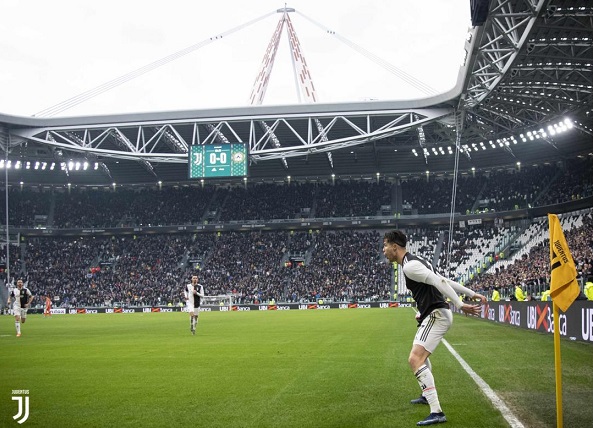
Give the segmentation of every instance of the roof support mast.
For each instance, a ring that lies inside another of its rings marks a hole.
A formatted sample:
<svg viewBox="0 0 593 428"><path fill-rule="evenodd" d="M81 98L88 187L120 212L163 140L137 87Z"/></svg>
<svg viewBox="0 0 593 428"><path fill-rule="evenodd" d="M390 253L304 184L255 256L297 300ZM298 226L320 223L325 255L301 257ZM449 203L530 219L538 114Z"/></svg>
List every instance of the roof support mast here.
<svg viewBox="0 0 593 428"><path fill-rule="evenodd" d="M279 21L265 52L260 71L257 76L252 91L250 98L250 105L261 105L265 96L273 67L282 31L284 27L286 12ZM278 12L285 10L286 9L279 9Z"/></svg>
<svg viewBox="0 0 593 428"><path fill-rule="evenodd" d="M303 96L306 102L315 103L318 101L312 79L304 56L302 52L299 40L294 27L287 13L285 13L292 61L294 74L297 85L297 91L299 95L299 102L301 102L301 96ZM294 11L294 9L290 9L290 11Z"/></svg>
<svg viewBox="0 0 593 428"><path fill-rule="evenodd" d="M276 11L282 14L275 31L270 41L262 62L262 67L257 77L253 87L250 99L251 104L261 105L264 99L278 48L281 35L285 25L287 31L298 102L316 103L318 100L312 78L302 51L296 31L288 14L290 12L295 12L295 8L289 8L285 7ZM271 128L265 122L261 121L260 123L277 148L282 146ZM316 127L323 142L328 141L324 127L318 119L314 119ZM331 168L333 168L333 161L331 152L327 151L327 155ZM285 168L289 168L284 157L282 160Z"/></svg>
<svg viewBox="0 0 593 428"><path fill-rule="evenodd" d="M296 90L299 103L304 102L314 103L318 101L315 91L313 82L303 54L297 34L288 14L290 12L295 12L295 9L285 7L276 11L282 15L272 36L269 43L263 59L261 69L257 76L251 93L250 100L250 105L261 105L264 99L276 56L282 32L286 26L291 55Z"/></svg>

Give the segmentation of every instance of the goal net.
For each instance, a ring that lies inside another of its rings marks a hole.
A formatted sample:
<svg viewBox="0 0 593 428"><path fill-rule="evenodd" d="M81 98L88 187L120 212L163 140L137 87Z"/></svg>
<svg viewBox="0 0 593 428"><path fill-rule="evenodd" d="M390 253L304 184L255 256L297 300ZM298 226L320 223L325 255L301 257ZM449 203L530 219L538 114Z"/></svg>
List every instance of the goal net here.
<svg viewBox="0 0 593 428"><path fill-rule="evenodd" d="M207 306L225 306L230 308L234 304L234 300L232 295L218 295L210 296L206 295L203 299L202 305Z"/></svg>

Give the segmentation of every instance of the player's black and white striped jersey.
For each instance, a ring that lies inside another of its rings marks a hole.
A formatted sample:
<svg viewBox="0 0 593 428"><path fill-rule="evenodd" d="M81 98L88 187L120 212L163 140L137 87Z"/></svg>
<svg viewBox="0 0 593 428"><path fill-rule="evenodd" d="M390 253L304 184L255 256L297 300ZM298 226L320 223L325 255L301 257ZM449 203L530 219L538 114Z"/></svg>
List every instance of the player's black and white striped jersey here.
<svg viewBox="0 0 593 428"><path fill-rule="evenodd" d="M433 266L426 260L418 256L412 254L408 252L404 256L401 265L406 281L406 287L410 290L420 312L419 323L435 309L440 308L450 308L441 292L435 287L429 284L415 280L410 277L419 278L426 277L427 271L434 272Z"/></svg>
<svg viewBox="0 0 593 428"><path fill-rule="evenodd" d="M32 294L28 288L24 287L20 288L16 287L11 291L10 297L11 295L11 300L16 307L24 308Z"/></svg>
<svg viewBox="0 0 593 428"><path fill-rule="evenodd" d="M191 283L186 285L185 293L187 298L190 305L196 307L200 307L201 305L202 298L198 295L194 293L194 287ZM204 296L204 290L202 284L196 284L195 291L200 294Z"/></svg>

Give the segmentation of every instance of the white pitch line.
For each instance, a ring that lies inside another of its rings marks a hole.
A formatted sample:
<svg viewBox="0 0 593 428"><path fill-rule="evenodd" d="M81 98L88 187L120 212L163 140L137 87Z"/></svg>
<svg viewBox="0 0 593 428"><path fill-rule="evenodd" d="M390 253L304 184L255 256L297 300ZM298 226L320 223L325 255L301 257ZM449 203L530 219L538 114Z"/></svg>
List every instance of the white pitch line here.
<svg viewBox="0 0 593 428"><path fill-rule="evenodd" d="M498 409L509 424L511 428L524 428L524 426L516 417L500 397L492 389L467 363L444 338L442 342L465 370L476 383L487 397L488 397L494 406Z"/></svg>

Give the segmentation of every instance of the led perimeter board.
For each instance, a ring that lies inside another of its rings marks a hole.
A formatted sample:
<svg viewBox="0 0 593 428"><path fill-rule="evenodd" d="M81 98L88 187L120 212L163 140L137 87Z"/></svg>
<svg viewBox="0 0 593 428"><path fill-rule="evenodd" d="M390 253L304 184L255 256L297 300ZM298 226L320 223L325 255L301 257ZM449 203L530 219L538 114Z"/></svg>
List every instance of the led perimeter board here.
<svg viewBox="0 0 593 428"><path fill-rule="evenodd" d="M189 147L189 152L188 173L190 179L232 177L242 177L247 176L247 145L240 143L234 143L230 144L200 145L193 145Z"/></svg>

